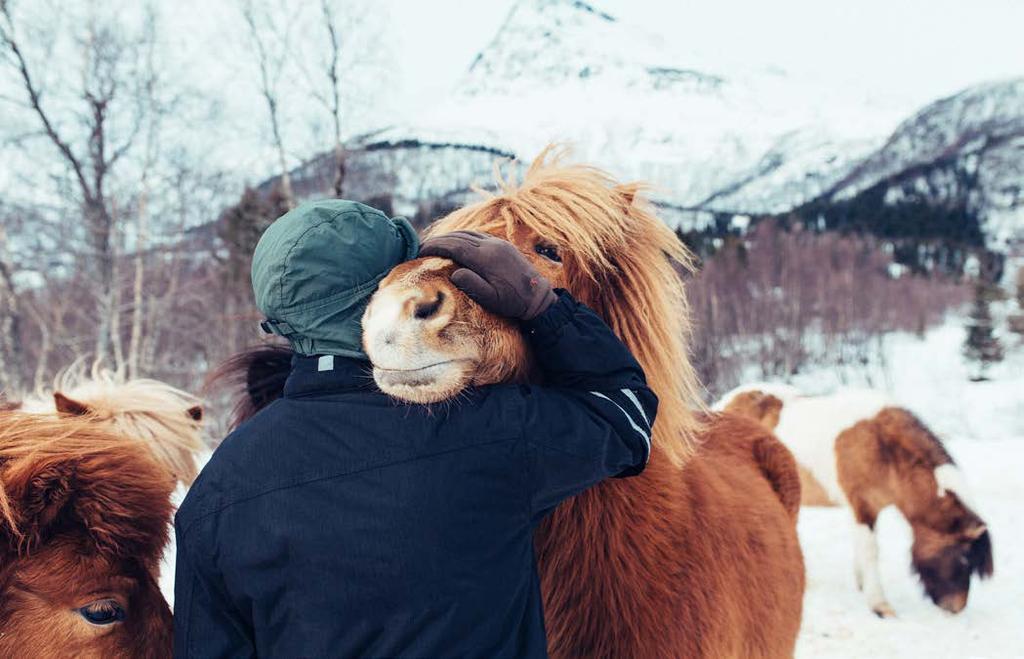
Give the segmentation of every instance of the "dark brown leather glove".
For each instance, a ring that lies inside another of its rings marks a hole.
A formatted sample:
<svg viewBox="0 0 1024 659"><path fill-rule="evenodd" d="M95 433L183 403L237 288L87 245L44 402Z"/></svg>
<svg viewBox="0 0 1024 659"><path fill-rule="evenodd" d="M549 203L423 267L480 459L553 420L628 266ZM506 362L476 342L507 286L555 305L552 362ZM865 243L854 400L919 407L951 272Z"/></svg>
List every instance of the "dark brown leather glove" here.
<svg viewBox="0 0 1024 659"><path fill-rule="evenodd" d="M423 257L433 256L451 259L463 267L452 273L451 281L477 303L487 310L502 316L524 320L532 320L558 299L550 284L510 242L482 233L465 231L456 231L423 241L419 255Z"/></svg>

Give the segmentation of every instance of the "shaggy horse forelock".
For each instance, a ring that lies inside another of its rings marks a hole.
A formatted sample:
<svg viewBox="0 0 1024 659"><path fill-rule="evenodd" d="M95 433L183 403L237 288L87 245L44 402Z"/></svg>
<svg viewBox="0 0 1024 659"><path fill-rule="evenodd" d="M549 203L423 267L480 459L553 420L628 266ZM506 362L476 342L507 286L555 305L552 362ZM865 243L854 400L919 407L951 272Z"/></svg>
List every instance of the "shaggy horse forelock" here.
<svg viewBox="0 0 1024 659"><path fill-rule="evenodd" d="M520 182L497 175L498 192L475 204L464 207L437 221L428 231L428 236L459 230L483 231L513 240L524 229L560 248L565 268L565 286L578 299L597 311L629 348L645 370L649 382L660 397L654 444L675 464L680 464L693 453L702 426L696 413L704 409L699 382L689 358L688 342L692 332L689 307L679 271L692 272L695 260L691 252L655 214L640 194L645 186L640 183L619 184L605 172L586 165L563 165L564 151L550 146L535 159Z"/></svg>

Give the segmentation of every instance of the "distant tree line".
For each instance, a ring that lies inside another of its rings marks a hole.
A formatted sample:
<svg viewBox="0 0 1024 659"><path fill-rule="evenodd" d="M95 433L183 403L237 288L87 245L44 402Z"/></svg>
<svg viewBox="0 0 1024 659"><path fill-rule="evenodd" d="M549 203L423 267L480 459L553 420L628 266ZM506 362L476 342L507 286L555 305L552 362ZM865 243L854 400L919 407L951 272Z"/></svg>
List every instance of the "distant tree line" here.
<svg viewBox="0 0 1024 659"><path fill-rule="evenodd" d="M884 359L881 340L887 332L906 331L920 334L941 320L946 312L969 301L970 291L958 278L938 275L926 276L899 269L881 239L870 236L810 231L798 225L787 228L770 219L755 225L746 235L727 237L687 286L696 327L692 350L698 368L709 391L715 395L750 378L789 378L812 366L857 366Z"/></svg>

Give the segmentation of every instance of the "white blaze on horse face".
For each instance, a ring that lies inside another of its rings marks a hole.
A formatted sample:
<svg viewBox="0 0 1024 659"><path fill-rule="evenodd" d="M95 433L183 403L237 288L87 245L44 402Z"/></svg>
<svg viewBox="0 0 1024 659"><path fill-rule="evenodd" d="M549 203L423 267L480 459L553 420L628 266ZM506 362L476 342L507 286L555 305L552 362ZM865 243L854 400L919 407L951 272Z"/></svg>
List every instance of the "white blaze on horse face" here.
<svg viewBox="0 0 1024 659"><path fill-rule="evenodd" d="M954 463L946 463L935 468L933 473L937 486L937 496L941 498L948 493L955 494L964 505L976 511L975 505L962 471Z"/></svg>
<svg viewBox="0 0 1024 659"><path fill-rule="evenodd" d="M400 325L404 299L398 296L391 294L387 291L381 291L373 297L372 303L368 307L363 319L362 324L367 351L375 353L387 353L388 346L393 345L397 337L397 332Z"/></svg>

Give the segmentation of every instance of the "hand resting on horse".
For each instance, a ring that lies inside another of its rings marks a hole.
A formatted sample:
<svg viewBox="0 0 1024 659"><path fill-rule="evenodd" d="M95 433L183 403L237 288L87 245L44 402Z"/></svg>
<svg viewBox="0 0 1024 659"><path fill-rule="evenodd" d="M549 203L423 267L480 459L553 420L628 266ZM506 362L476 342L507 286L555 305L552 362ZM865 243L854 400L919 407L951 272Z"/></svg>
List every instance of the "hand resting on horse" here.
<svg viewBox="0 0 1024 659"><path fill-rule="evenodd" d="M451 274L451 282L485 309L502 316L528 321L538 316L558 299L549 281L532 266L515 246L505 240L482 233L470 231L456 231L424 241L420 251L420 257L434 256L451 259L463 267Z"/></svg>

